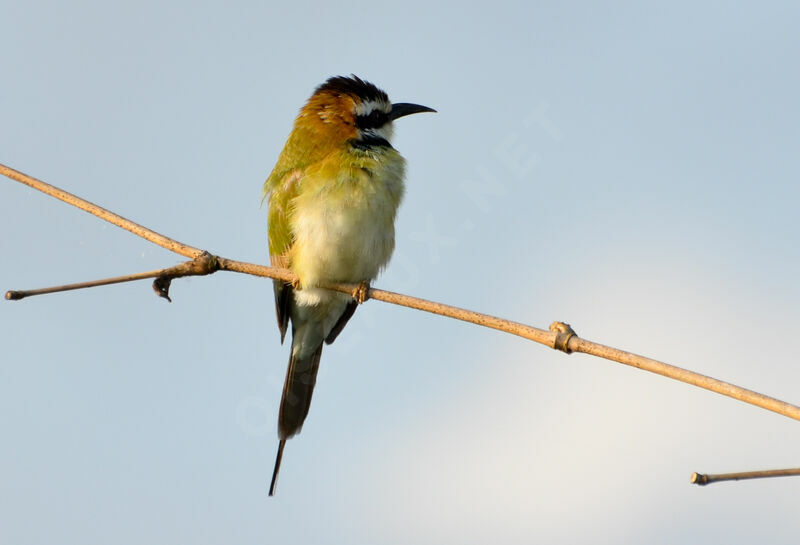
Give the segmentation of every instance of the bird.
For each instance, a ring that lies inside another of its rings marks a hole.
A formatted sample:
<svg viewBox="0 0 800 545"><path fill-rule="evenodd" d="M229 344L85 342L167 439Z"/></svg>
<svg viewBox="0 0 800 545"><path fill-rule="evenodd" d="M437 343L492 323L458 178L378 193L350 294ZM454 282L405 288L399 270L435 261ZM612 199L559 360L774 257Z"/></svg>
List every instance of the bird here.
<svg viewBox="0 0 800 545"><path fill-rule="evenodd" d="M324 344L332 344L368 294L369 284L389 262L395 246L395 218L404 194L405 160L391 144L394 120L412 114L437 111L429 107L410 103L391 103L386 92L369 82L352 75L331 77L317 87L300 111L276 164L264 185L263 198L268 201L268 246L271 266L291 269L297 279L292 282L273 280L277 320L282 344L291 323L291 347L278 417L278 447L269 493L273 497L286 441L300 431L308 414ZM319 287L327 283L351 283L359 286L351 296Z"/></svg>

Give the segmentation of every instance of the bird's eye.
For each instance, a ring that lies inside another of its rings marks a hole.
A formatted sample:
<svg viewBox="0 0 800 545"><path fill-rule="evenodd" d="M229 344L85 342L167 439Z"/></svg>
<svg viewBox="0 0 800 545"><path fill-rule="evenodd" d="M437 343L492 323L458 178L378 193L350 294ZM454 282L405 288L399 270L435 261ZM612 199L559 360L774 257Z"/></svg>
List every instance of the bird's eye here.
<svg viewBox="0 0 800 545"><path fill-rule="evenodd" d="M376 109L371 111L368 115L360 115L356 117L356 122L359 128L365 129L378 128L384 125L388 121L388 117L385 112Z"/></svg>

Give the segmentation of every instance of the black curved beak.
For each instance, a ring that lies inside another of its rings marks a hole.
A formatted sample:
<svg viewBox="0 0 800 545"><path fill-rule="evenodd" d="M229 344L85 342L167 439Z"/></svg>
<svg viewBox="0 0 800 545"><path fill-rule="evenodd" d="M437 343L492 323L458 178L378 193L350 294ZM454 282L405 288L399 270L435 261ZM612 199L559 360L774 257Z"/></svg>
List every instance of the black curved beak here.
<svg viewBox="0 0 800 545"><path fill-rule="evenodd" d="M435 112L437 111L426 106L409 103L394 103L391 110L388 114L389 120L392 121L401 117L417 113L428 112Z"/></svg>

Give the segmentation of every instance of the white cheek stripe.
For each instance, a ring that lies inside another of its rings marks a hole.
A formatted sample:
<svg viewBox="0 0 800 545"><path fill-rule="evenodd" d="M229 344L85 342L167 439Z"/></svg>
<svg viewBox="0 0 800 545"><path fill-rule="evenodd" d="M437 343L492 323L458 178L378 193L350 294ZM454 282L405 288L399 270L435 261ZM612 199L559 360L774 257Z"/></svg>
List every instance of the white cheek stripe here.
<svg viewBox="0 0 800 545"><path fill-rule="evenodd" d="M362 138L364 134L373 135L384 139L391 142L393 134L393 127L391 122L389 122L380 127L369 129L364 131L360 131L360 135Z"/></svg>
<svg viewBox="0 0 800 545"><path fill-rule="evenodd" d="M373 100L369 100L360 103L356 105L355 110L355 115L367 115L374 110L380 110L388 114L391 110L391 104L382 100L377 101Z"/></svg>

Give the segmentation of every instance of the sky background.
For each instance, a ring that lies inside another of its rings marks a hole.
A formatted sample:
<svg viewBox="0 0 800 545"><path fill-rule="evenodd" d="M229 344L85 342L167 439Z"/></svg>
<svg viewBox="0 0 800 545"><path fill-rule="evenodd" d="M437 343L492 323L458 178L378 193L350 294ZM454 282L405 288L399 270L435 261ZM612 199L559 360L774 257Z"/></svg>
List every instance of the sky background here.
<svg viewBox="0 0 800 545"><path fill-rule="evenodd" d="M582 337L666 361L796 403L800 401L800 368L796 351L800 318L800 229L797 216L800 136L799 4L704 2L495 2L488 4L277 2L1 2L0 161L179 240L229 258L266 264L266 212L259 195L300 107L316 86L331 75L355 73L383 87L393 100L428 104L440 113L398 120L394 145L408 160L407 194L398 216L396 256L375 286L478 310L544 328L555 319L569 322ZM302 433L287 445L276 498L266 497L277 443L276 419L289 348L280 345L269 281L222 273L173 282L171 304L157 298L144 282L0 303L0 542L17 544L260 543L797 543L799 480L787 479L690 486L690 473L797 467L800 433L798 422L703 390L583 354L568 356L512 336L378 302L363 305L335 344L326 348L310 414ZM6 178L0 180L0 290L34 288L168 267L182 258Z"/></svg>

